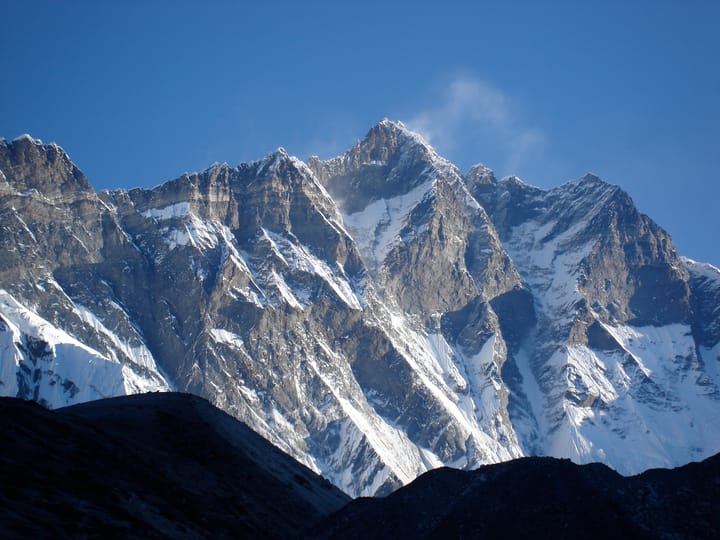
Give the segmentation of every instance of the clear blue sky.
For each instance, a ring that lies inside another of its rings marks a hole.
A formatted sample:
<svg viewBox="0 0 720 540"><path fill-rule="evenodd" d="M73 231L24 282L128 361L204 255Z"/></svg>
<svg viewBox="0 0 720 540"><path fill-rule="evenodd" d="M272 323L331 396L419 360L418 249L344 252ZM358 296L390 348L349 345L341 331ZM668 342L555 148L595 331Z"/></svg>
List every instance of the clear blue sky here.
<svg viewBox="0 0 720 540"><path fill-rule="evenodd" d="M300 157L330 157L347 149L381 118L399 119L425 134L438 151L465 169L479 161L494 169L498 176L517 174L528 183L548 188L591 171L629 191L638 206L672 234L682 254L720 266L720 243L717 213L720 193L720 2L686 1L550 2L297 2L23 1L0 0L0 135L10 139L24 132L64 147L97 189L154 185L218 161L233 164L256 159L279 146Z"/></svg>

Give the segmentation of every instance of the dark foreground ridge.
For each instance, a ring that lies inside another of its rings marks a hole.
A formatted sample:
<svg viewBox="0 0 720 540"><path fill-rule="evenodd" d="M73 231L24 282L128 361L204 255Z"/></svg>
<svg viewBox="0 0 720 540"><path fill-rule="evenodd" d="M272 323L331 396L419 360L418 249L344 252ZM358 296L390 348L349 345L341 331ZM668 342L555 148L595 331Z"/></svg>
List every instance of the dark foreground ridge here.
<svg viewBox="0 0 720 540"><path fill-rule="evenodd" d="M5 437L0 459L0 538L233 538L287 538L297 535L326 515L348 503L349 498L332 485L280 451L244 425L202 399L187 394L158 393L108 399L52 411L30 402L12 398L0 398L0 427Z"/></svg>
<svg viewBox="0 0 720 540"><path fill-rule="evenodd" d="M655 469L627 479L602 464L577 465L567 460L544 457L531 457L482 467L474 471L463 471L446 468L430 471L411 484L382 499L356 499L313 532L322 538L444 539L449 538L520 539L670 539L708 539L720 537L720 454L699 463L693 463L673 470Z"/></svg>
<svg viewBox="0 0 720 540"><path fill-rule="evenodd" d="M49 412L35 403L11 398L0 398L0 426L5 438L0 460L0 538L296 538L536 538L717 538L720 534L720 455L673 470L653 470L627 479L601 464L581 465L553 458L525 458L468 472L444 468L432 471L387 497L350 501L339 490L262 439L244 425L196 396L174 393L157 393L108 399Z"/></svg>

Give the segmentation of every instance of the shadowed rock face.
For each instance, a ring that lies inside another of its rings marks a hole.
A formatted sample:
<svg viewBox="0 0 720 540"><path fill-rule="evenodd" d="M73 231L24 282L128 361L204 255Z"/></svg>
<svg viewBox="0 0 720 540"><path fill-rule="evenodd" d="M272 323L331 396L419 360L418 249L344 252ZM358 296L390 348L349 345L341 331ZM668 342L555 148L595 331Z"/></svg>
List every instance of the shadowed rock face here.
<svg viewBox="0 0 720 540"><path fill-rule="evenodd" d="M627 474L703 458L720 448L720 428L712 418L719 411L720 272L678 256L667 233L636 210L627 194L591 175L545 192L514 178L497 181L491 170L478 165L465 175L399 122L382 121L351 149L333 160L302 162L279 149L261 160L233 167L221 164L152 188L96 193L61 148L25 138L0 145L0 393L59 407L115 395L173 389L203 396L353 496L387 493L442 464L466 468L532 454L564 456L579 462L602 461Z"/></svg>
<svg viewBox="0 0 720 540"><path fill-rule="evenodd" d="M0 425L7 438L0 461L3 482L0 491L0 535L4 538L80 538L101 536L131 538L231 538L248 537L285 538L301 536L304 529L346 504L349 498L320 477L281 452L244 425L199 398L183 394L159 393L103 400L54 411L18 399L0 398Z"/></svg>
<svg viewBox="0 0 720 540"><path fill-rule="evenodd" d="M627 478L600 464L578 466L568 461L549 458L525 458L501 464L484 466L474 472L440 469L427 473L411 484L382 499L358 499L316 527L313 532L320 538L411 538L415 539L468 538L568 539L623 538L651 539L662 538L715 538L720 532L720 503L717 496L720 479L720 455L673 470L652 470L638 476Z"/></svg>
<svg viewBox="0 0 720 540"><path fill-rule="evenodd" d="M690 275L691 305L694 314L693 321L693 331L699 345L710 348L717 344L720 340L720 270L709 265L690 260L684 259Z"/></svg>

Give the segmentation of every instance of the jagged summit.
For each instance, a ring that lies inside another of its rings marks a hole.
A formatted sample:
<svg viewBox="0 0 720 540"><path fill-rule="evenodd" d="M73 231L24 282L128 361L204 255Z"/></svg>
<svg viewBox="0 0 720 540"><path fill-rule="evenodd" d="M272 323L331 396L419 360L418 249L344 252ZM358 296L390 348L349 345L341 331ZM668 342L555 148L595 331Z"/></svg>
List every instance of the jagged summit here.
<svg viewBox="0 0 720 540"><path fill-rule="evenodd" d="M385 118L368 131L364 140L367 140L374 135L381 134L388 138L398 138L411 141L419 145L429 152L439 158L440 157L434 148L421 133L414 131L399 120L390 120Z"/></svg>
<svg viewBox="0 0 720 540"><path fill-rule="evenodd" d="M370 129L362 141L358 142L353 149L345 153L360 159L360 163L387 162L397 153L416 152L428 155L435 154L434 150L420 134L410 131L402 122L384 119Z"/></svg>
<svg viewBox="0 0 720 540"><path fill-rule="evenodd" d="M291 165L295 162L300 160L292 160L290 156L283 147L278 147L277 149L269 153L262 159L251 163L250 166L256 166L258 174L272 175L278 167Z"/></svg>
<svg viewBox="0 0 720 540"><path fill-rule="evenodd" d="M41 145L43 144L42 140L33 138L30 134L24 133L15 138L10 142L14 143L23 142L27 142L33 144ZM6 138L2 138L2 142L6 142Z"/></svg>
<svg viewBox="0 0 720 540"><path fill-rule="evenodd" d="M500 181L501 184L516 186L523 187L532 187L521 179L520 177L513 175L508 175L510 176L503 177Z"/></svg>
<svg viewBox="0 0 720 540"><path fill-rule="evenodd" d="M368 130L364 138L356 143L353 147L339 156L324 162L332 167L342 163L346 166L357 167L364 164L373 165L387 164L398 159L403 155L407 159L411 157L446 162L424 138L421 134L412 131L399 121L392 121L385 118Z"/></svg>
<svg viewBox="0 0 720 540"><path fill-rule="evenodd" d="M631 206L632 204L628 194L617 185L609 183L593 173L587 173L580 177L563 183L555 187L547 189L537 187L527 183L519 177L512 175L502 178L497 184L497 190L489 189L483 189L484 193L492 192L497 193L505 191L510 191L516 194L522 193L524 198L529 200L535 199L542 194L547 194L549 200L559 197L569 197L578 199L587 199L590 203L594 203L601 199L605 200L614 195L627 198Z"/></svg>
<svg viewBox="0 0 720 540"><path fill-rule="evenodd" d="M492 170L481 163L477 163L470 168L464 176L465 180L471 185L477 185L494 184L498 182Z"/></svg>
<svg viewBox="0 0 720 540"><path fill-rule="evenodd" d="M587 173L577 179L568 181L553 189L557 190L578 189L589 191L618 191L622 189L618 186L606 181L599 176L593 173Z"/></svg>
<svg viewBox="0 0 720 540"><path fill-rule="evenodd" d="M594 182L607 183L603 180L597 175L596 174L591 172L588 172L578 179L578 181L585 182Z"/></svg>
<svg viewBox="0 0 720 540"><path fill-rule="evenodd" d="M358 142L350 149L338 157L326 161L312 160L308 164L346 214L351 214L361 211L377 200L394 198L421 190L426 193L438 178L449 183L462 182L462 177L456 167L443 158L419 135L409 130L401 123L385 119L370 129L363 140Z"/></svg>
<svg viewBox="0 0 720 540"><path fill-rule="evenodd" d="M35 190L51 200L94 195L94 190L82 172L75 165L65 151L55 143L44 144L38 139L34 139L29 135L22 135L9 143L5 142L0 145L0 167L7 181L12 183L19 190L24 191Z"/></svg>
<svg viewBox="0 0 720 540"><path fill-rule="evenodd" d="M396 129L404 131L409 131L406 127L401 121L397 120L391 120L385 117L379 121L376 127L384 127L392 129Z"/></svg>
<svg viewBox="0 0 720 540"><path fill-rule="evenodd" d="M413 131L402 122L398 120L390 120L387 118L383 118L380 122L370 129L367 136L374 131L383 131L390 134L400 135L412 138L429 147L429 145L423 136L417 132Z"/></svg>
<svg viewBox="0 0 720 540"><path fill-rule="evenodd" d="M266 160L283 159L289 159L290 156L284 147L278 147L273 151L269 152L261 161L262 162Z"/></svg>

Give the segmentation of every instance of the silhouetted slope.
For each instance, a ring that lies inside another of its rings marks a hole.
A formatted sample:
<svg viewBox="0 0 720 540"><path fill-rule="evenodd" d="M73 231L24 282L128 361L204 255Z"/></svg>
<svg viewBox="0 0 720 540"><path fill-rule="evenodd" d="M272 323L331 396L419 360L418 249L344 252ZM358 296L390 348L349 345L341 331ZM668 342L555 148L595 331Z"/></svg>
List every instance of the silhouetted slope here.
<svg viewBox="0 0 720 540"><path fill-rule="evenodd" d="M50 412L31 402L7 398L0 399L0 426L5 440L0 458L0 538L238 538L242 537L285 538L293 536L350 500L344 494L247 428L200 398L184 394L157 393L103 400Z"/></svg>
<svg viewBox="0 0 720 540"><path fill-rule="evenodd" d="M720 533L720 455L673 470L653 470L627 479L601 464L576 465L567 460L551 458L524 458L500 464L485 466L475 471L463 471L445 468L431 471L386 498L357 499L316 528L315 533L322 538L411 538L415 539L454 538L525 538L529 539L630 538L717 538Z"/></svg>
<svg viewBox="0 0 720 540"><path fill-rule="evenodd" d="M525 458L469 471L442 468L428 472L409 485L384 498L350 500L345 495L232 418L200 398L184 394L158 393L108 399L49 412L37 404L10 398L0 398L0 428L5 437L0 462L0 538L404 538L529 538L536 539L629 538L711 539L720 535L720 455L673 470L652 470L627 479L601 464L579 465L553 458Z"/></svg>

